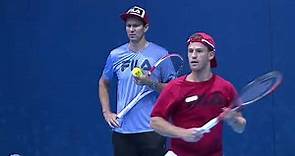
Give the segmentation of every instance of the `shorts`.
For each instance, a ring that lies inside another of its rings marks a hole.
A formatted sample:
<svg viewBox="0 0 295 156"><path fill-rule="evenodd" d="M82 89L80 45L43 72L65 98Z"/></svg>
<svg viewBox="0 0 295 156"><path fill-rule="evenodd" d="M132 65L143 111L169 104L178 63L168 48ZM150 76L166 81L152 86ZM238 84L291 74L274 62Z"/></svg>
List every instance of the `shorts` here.
<svg viewBox="0 0 295 156"><path fill-rule="evenodd" d="M164 156L167 151L166 148L166 138L160 135L155 132L145 132L141 133L125 134L114 132L113 131L112 138L113 145L114 151L114 156Z"/></svg>

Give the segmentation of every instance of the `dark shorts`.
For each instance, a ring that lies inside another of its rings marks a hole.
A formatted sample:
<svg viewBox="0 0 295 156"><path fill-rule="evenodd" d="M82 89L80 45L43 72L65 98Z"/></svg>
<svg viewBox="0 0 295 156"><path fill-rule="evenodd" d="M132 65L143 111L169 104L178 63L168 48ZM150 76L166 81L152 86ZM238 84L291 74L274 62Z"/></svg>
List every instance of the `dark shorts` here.
<svg viewBox="0 0 295 156"><path fill-rule="evenodd" d="M123 134L115 132L113 132L112 137L113 146L114 150L114 155L117 156L161 156L165 155L166 151L167 151L165 146L166 146L165 142L166 142L165 138L154 132L149 132L130 134Z"/></svg>

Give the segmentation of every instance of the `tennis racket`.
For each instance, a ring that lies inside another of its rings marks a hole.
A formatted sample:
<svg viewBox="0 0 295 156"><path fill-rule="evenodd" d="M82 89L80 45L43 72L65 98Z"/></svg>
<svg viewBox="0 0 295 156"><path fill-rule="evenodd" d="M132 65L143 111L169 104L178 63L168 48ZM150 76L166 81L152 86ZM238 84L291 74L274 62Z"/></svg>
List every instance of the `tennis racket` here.
<svg viewBox="0 0 295 156"><path fill-rule="evenodd" d="M183 65L183 59L180 55L175 53L171 53L164 56L157 61L155 63L147 72L147 75L150 77L153 73L157 69L162 65L160 64L169 63L168 61L172 62L173 65L176 72L175 78L181 74ZM155 90L152 90L148 87L146 85L144 86L143 86L139 93L127 104L125 108L120 111L117 115L117 119L121 119L137 104L140 100L154 91Z"/></svg>
<svg viewBox="0 0 295 156"><path fill-rule="evenodd" d="M281 73L277 71L274 71L267 73L255 79L246 85L241 91L238 97L235 98L230 106L229 105L230 110L226 112L221 113L220 115L212 119L200 128L205 133L209 133L211 128L212 128L217 125L220 121L224 119L224 118L229 112L234 111L240 110L242 108L259 100L273 92L277 87L281 84L283 77Z"/></svg>

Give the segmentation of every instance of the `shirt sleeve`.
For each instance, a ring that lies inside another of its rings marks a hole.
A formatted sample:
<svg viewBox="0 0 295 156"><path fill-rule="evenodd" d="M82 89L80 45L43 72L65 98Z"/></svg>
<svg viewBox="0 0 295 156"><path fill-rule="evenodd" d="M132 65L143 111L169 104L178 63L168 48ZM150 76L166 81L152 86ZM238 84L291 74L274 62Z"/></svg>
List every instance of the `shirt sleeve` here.
<svg viewBox="0 0 295 156"><path fill-rule="evenodd" d="M241 101L239 100L238 93L235 87L230 83L229 82L228 89L228 103L226 107L230 106L232 104L236 105L240 105Z"/></svg>
<svg viewBox="0 0 295 156"><path fill-rule="evenodd" d="M164 89L161 93L155 105L151 114L151 117L161 117L167 120L168 120L171 114L176 108L176 99L174 94L173 96L173 88L174 90L172 83L169 83Z"/></svg>
<svg viewBox="0 0 295 156"><path fill-rule="evenodd" d="M113 62L113 58L112 60L111 54L110 54L107 59L106 62L106 63L103 70L103 74L102 74L104 78L104 79L109 80L111 80L113 77L114 71Z"/></svg>

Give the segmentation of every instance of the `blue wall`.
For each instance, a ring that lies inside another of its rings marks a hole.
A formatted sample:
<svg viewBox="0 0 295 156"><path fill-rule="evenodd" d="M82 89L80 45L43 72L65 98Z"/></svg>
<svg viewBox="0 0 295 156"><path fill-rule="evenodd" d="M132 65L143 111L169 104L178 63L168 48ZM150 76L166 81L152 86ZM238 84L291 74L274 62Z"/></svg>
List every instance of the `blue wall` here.
<svg viewBox="0 0 295 156"><path fill-rule="evenodd" d="M279 70L285 75L283 84L274 95L261 100L258 105L250 106L244 113L248 120L247 130L241 135L233 133L227 126L224 134L225 152L226 156L254 156L258 155L279 156L294 156L295 134L295 123L292 119L295 109L293 97L295 73L292 69L294 65L294 47L295 26L294 17L295 1L291 0L205 1L196 1L192 0L180 1L161 2L141 1L120 1L110 0L106 1L84 0L61 1L57 0L36 1L1 0L0 5L1 54L0 61L0 156L15 153L33 156L72 155L76 156L112 155L111 146L111 132L106 125L100 112L100 105L97 98L97 82L109 51L127 41L123 22L119 18L119 14L136 3L148 9L151 23L148 39L165 47L171 51L175 51L186 57L185 41L190 34L196 31L207 31L215 37L217 44L217 54L219 66L215 71L234 83L238 89L257 76L271 70Z"/></svg>

